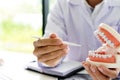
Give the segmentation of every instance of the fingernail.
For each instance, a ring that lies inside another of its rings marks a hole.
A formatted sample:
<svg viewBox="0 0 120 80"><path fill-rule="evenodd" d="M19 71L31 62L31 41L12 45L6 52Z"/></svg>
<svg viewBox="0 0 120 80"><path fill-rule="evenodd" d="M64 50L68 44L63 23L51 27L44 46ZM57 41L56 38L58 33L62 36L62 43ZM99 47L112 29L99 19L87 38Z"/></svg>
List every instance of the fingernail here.
<svg viewBox="0 0 120 80"><path fill-rule="evenodd" d="M103 72L103 69L100 67L97 68L102 72Z"/></svg>
<svg viewBox="0 0 120 80"><path fill-rule="evenodd" d="M67 45L62 45L64 44L60 45L61 48L65 48L66 46Z"/></svg>
<svg viewBox="0 0 120 80"><path fill-rule="evenodd" d="M90 70L89 69L86 65L85 68L86 70Z"/></svg>
<svg viewBox="0 0 120 80"><path fill-rule="evenodd" d="M83 65L86 70L89 70L88 66L84 64Z"/></svg>

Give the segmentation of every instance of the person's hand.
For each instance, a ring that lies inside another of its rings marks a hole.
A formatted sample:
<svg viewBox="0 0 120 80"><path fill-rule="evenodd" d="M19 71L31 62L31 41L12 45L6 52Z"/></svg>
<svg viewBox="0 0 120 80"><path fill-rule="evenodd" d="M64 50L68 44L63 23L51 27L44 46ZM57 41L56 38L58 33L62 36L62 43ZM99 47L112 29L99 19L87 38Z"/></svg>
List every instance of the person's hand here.
<svg viewBox="0 0 120 80"><path fill-rule="evenodd" d="M92 78L94 80L109 80L113 79L117 77L119 72L119 69L110 69L102 65L98 66L96 66L92 64L91 64L88 62L82 62L82 64L86 70Z"/></svg>
<svg viewBox="0 0 120 80"><path fill-rule="evenodd" d="M63 57L67 54L65 53L68 53L68 46L62 42L63 41L59 38L58 37L56 34L52 34L48 37L50 38L42 39L40 39L36 41L34 41L33 46L34 44L34 49L33 53L36 57L37 56L38 61L47 65L51 67L53 67L57 65L61 59Z"/></svg>
<svg viewBox="0 0 120 80"><path fill-rule="evenodd" d="M3 65L4 61L1 57L0 60L0 66Z"/></svg>

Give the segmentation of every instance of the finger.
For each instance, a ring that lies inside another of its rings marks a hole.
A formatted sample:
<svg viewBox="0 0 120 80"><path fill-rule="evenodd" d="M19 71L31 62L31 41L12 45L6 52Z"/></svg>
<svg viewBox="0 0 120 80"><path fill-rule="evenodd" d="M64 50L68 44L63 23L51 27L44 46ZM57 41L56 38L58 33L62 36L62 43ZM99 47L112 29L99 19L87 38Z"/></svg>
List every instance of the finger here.
<svg viewBox="0 0 120 80"><path fill-rule="evenodd" d="M90 66L92 65L87 62L82 62L82 64L86 70L92 78L94 80L98 80L94 74L93 73L95 72L91 71L90 67L92 67Z"/></svg>
<svg viewBox="0 0 120 80"><path fill-rule="evenodd" d="M63 43L62 39L57 36L57 34L53 33L51 33L49 37L53 39L58 39Z"/></svg>
<svg viewBox="0 0 120 80"><path fill-rule="evenodd" d="M56 66L59 62L61 58L59 55L58 57L51 60L49 60L45 62L44 63L50 66L51 67L52 67Z"/></svg>
<svg viewBox="0 0 120 80"><path fill-rule="evenodd" d="M116 68L116 70L114 69L115 70L111 70L106 67L101 65L101 66L98 67L99 71L102 71L100 72L107 76L111 78L116 78L118 76L119 70L118 72Z"/></svg>
<svg viewBox="0 0 120 80"><path fill-rule="evenodd" d="M56 39L49 38L45 39L40 39L36 41L33 42L34 47L39 47L51 45L58 45L62 44L62 41L60 39Z"/></svg>
<svg viewBox="0 0 120 80"><path fill-rule="evenodd" d="M63 44L62 45L56 46L48 46L39 48L35 48L33 52L35 54L33 55L40 56L44 54L53 52L58 50L67 48L67 45Z"/></svg>
<svg viewBox="0 0 120 80"><path fill-rule="evenodd" d="M51 60L60 56L61 58L65 56L68 51L68 49L63 49L59 50L49 53L43 55L39 57L38 61L43 62L50 60Z"/></svg>
<svg viewBox="0 0 120 80"><path fill-rule="evenodd" d="M109 78L104 75L98 70L97 66L93 65L92 64L90 68L94 75L96 76L97 80L109 80Z"/></svg>

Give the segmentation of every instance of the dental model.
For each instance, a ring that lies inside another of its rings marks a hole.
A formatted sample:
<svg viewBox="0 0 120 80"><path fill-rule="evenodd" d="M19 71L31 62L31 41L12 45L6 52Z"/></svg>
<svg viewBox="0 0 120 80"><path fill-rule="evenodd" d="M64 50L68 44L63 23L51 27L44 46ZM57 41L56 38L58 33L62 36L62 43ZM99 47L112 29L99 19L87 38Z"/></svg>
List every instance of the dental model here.
<svg viewBox="0 0 120 80"><path fill-rule="evenodd" d="M94 51L89 51L88 57L87 60L88 61L93 64L98 65L103 65L109 68L120 68L120 34L115 30L111 27L103 23L102 22L99 26L98 31L97 29L94 33L97 38L102 42L102 46L96 50Z"/></svg>

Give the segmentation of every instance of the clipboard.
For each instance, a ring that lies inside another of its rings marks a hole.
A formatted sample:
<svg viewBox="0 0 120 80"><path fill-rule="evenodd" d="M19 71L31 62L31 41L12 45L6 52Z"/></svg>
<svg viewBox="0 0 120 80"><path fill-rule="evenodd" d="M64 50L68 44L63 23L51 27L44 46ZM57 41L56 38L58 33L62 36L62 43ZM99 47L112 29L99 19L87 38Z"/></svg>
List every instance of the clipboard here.
<svg viewBox="0 0 120 80"><path fill-rule="evenodd" d="M29 63L28 63L25 68L27 70L29 70L37 72L42 74L46 74L47 75L56 77L61 78L66 78L76 74L78 72L82 70L84 70L84 68L83 68L81 63L76 61L65 61L58 65L58 66L51 68L45 67L41 67L39 66L37 61L33 61Z"/></svg>
<svg viewBox="0 0 120 80"><path fill-rule="evenodd" d="M58 80L93 80L89 74L84 74L78 73L76 74L71 76L67 78L58 78Z"/></svg>

